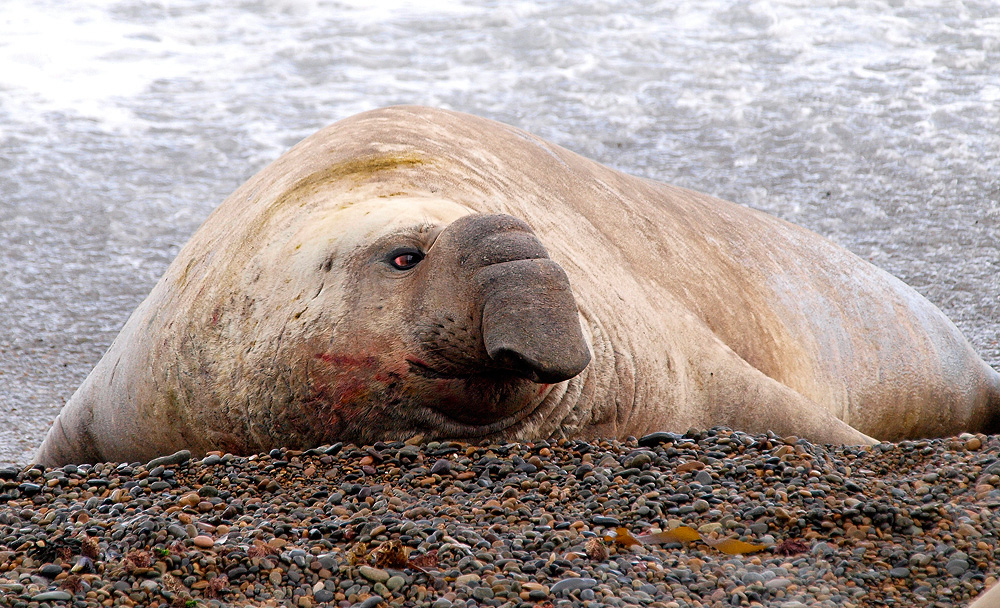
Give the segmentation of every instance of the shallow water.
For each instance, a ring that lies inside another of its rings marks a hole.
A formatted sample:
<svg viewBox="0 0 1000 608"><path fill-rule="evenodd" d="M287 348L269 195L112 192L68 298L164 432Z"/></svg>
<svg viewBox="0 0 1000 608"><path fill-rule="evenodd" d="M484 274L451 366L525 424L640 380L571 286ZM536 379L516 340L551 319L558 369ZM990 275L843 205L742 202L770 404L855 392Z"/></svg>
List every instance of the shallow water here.
<svg viewBox="0 0 1000 608"><path fill-rule="evenodd" d="M822 233L903 279L947 312L989 363L1000 367L1000 17L992 0L961 2L861 2L822 0L687 3L617 0L596 7L587 2L423 2L307 1L212 3L196 0L149 1L7 0L0 4L0 422L0 461L26 462L51 420L107 348L122 324L208 212L239 184L304 136L339 118L380 106L412 102L466 111L518 126L616 168L707 192L765 210Z"/></svg>

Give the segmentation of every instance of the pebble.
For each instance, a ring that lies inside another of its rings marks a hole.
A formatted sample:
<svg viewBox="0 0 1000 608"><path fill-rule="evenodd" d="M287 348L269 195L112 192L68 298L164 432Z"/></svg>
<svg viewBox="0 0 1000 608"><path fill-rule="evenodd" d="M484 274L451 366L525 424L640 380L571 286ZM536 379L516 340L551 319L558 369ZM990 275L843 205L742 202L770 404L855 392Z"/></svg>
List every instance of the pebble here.
<svg viewBox="0 0 1000 608"><path fill-rule="evenodd" d="M182 453L143 463L0 469L0 607L71 601L82 608L118 604L226 606L413 606L447 608L477 605L518 608L532 604L634 606L763 605L789 608L880 605L967 605L999 569L1000 548L992 516L1000 506L1000 438L985 435L864 447L811 445L798 439L715 430L658 434L631 441L556 441L487 445L445 441L324 446L303 452L281 448L248 457L212 453L195 460ZM604 536L624 527L634 538L679 526L694 528L706 540L736 539L766 546L762 551L732 556L703 541L627 546Z"/></svg>
<svg viewBox="0 0 1000 608"><path fill-rule="evenodd" d="M468 574L462 575L456 578L455 584L459 586L467 586L473 583L478 583L482 578L477 574L471 573L473 574Z"/></svg>
<svg viewBox="0 0 1000 608"><path fill-rule="evenodd" d="M382 597L378 595L373 595L358 604L356 604L357 608L374 608L380 604L384 601Z"/></svg>
<svg viewBox="0 0 1000 608"><path fill-rule="evenodd" d="M390 576L388 572L385 570L368 566L361 566L359 569L360 574L365 578L373 582L384 583L389 580Z"/></svg>
<svg viewBox="0 0 1000 608"><path fill-rule="evenodd" d="M967 560L962 558L954 559L948 561L945 567L946 571L953 576L959 576L965 573L969 569L969 564Z"/></svg>
<svg viewBox="0 0 1000 608"><path fill-rule="evenodd" d="M597 585L596 579L587 577L576 577L559 580L550 587L550 593L554 595L563 591L570 591L580 589L589 589Z"/></svg>
<svg viewBox="0 0 1000 608"><path fill-rule="evenodd" d="M65 591L56 590L58 591L50 591L44 592L31 596L30 600L34 602L55 601L68 601L73 599L73 595Z"/></svg>
<svg viewBox="0 0 1000 608"><path fill-rule="evenodd" d="M594 525L610 527L618 527L622 524L619 519L615 517L601 515L593 516L591 520Z"/></svg>
<svg viewBox="0 0 1000 608"><path fill-rule="evenodd" d="M786 578L774 578L769 580L764 583L764 587L769 590L773 590L782 589L790 585L791 581Z"/></svg>
<svg viewBox="0 0 1000 608"><path fill-rule="evenodd" d="M148 470L152 469L158 466L169 466L182 464L190 460L191 456L190 451L185 449L176 452L172 454L155 458L148 462L145 468Z"/></svg>

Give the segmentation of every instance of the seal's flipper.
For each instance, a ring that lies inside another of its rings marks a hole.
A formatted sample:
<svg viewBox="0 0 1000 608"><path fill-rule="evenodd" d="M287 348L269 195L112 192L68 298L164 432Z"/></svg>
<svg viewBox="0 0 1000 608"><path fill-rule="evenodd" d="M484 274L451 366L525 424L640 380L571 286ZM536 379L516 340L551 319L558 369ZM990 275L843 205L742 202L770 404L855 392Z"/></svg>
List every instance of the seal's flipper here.
<svg viewBox="0 0 1000 608"><path fill-rule="evenodd" d="M750 432L762 433L770 430L781 436L799 436L816 443L858 445L872 445L880 442L850 426L827 409L753 367L720 341L716 340L697 361L694 381L702 383L708 400L707 407L712 423Z"/></svg>

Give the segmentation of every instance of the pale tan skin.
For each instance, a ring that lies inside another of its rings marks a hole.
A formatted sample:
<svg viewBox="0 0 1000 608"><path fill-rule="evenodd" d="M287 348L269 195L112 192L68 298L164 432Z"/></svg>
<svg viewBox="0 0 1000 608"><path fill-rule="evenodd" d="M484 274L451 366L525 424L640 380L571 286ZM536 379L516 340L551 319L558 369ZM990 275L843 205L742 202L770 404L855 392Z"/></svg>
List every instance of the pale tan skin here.
<svg viewBox="0 0 1000 608"><path fill-rule="evenodd" d="M44 464L100 459L139 460L186 447L197 454L214 448L246 453L274 447L337 440L303 401L300 386L311 382L306 363L317 349L338 355L374 353L366 378L407 371L401 361L415 345L407 332L407 289L380 288L357 261L358 251L395 231L438 234L467 214L508 214L525 221L569 279L592 362L577 376L529 391L519 384L518 403L496 406L489 424L457 424L447 416L422 418L418 428L407 428L408 410L357 400L345 426L348 440L401 439L418 431L428 436L520 441L551 437L615 437L719 425L752 432L772 431L827 443L865 443L996 429L1000 407L1000 375L984 363L944 314L901 282L818 235L765 214L709 196L617 172L509 126L464 114L418 107L395 107L363 114L334 124L305 140L239 188L206 220L66 407L35 458ZM434 410L434 395L461 398L461 385L443 380L433 391L407 395ZM326 380L343 384L355 372L337 367ZM388 297L385 310L373 306Z"/></svg>
<svg viewBox="0 0 1000 608"><path fill-rule="evenodd" d="M992 587L982 594L972 603L967 608L1000 608L1000 584L994 583Z"/></svg>

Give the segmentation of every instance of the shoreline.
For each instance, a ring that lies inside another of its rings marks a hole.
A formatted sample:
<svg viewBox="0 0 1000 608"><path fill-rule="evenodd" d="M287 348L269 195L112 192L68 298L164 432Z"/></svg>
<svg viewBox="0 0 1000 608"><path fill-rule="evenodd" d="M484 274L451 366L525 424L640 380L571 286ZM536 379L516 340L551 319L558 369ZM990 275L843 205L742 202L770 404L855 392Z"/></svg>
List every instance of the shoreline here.
<svg viewBox="0 0 1000 608"><path fill-rule="evenodd" d="M660 433L635 441L557 441L485 446L455 442L329 446L304 452L281 450L245 458L215 453L195 461L176 454L173 463L74 465L53 469L0 467L0 606L100 605L229 606L472 606L596 605L669 607L700 606L962 606L997 581L1000 551L1000 437L979 435L884 444L871 447L813 445L803 440L719 430ZM696 530L702 540L659 544L646 535L682 526ZM726 554L723 538L738 539L760 550Z"/></svg>

